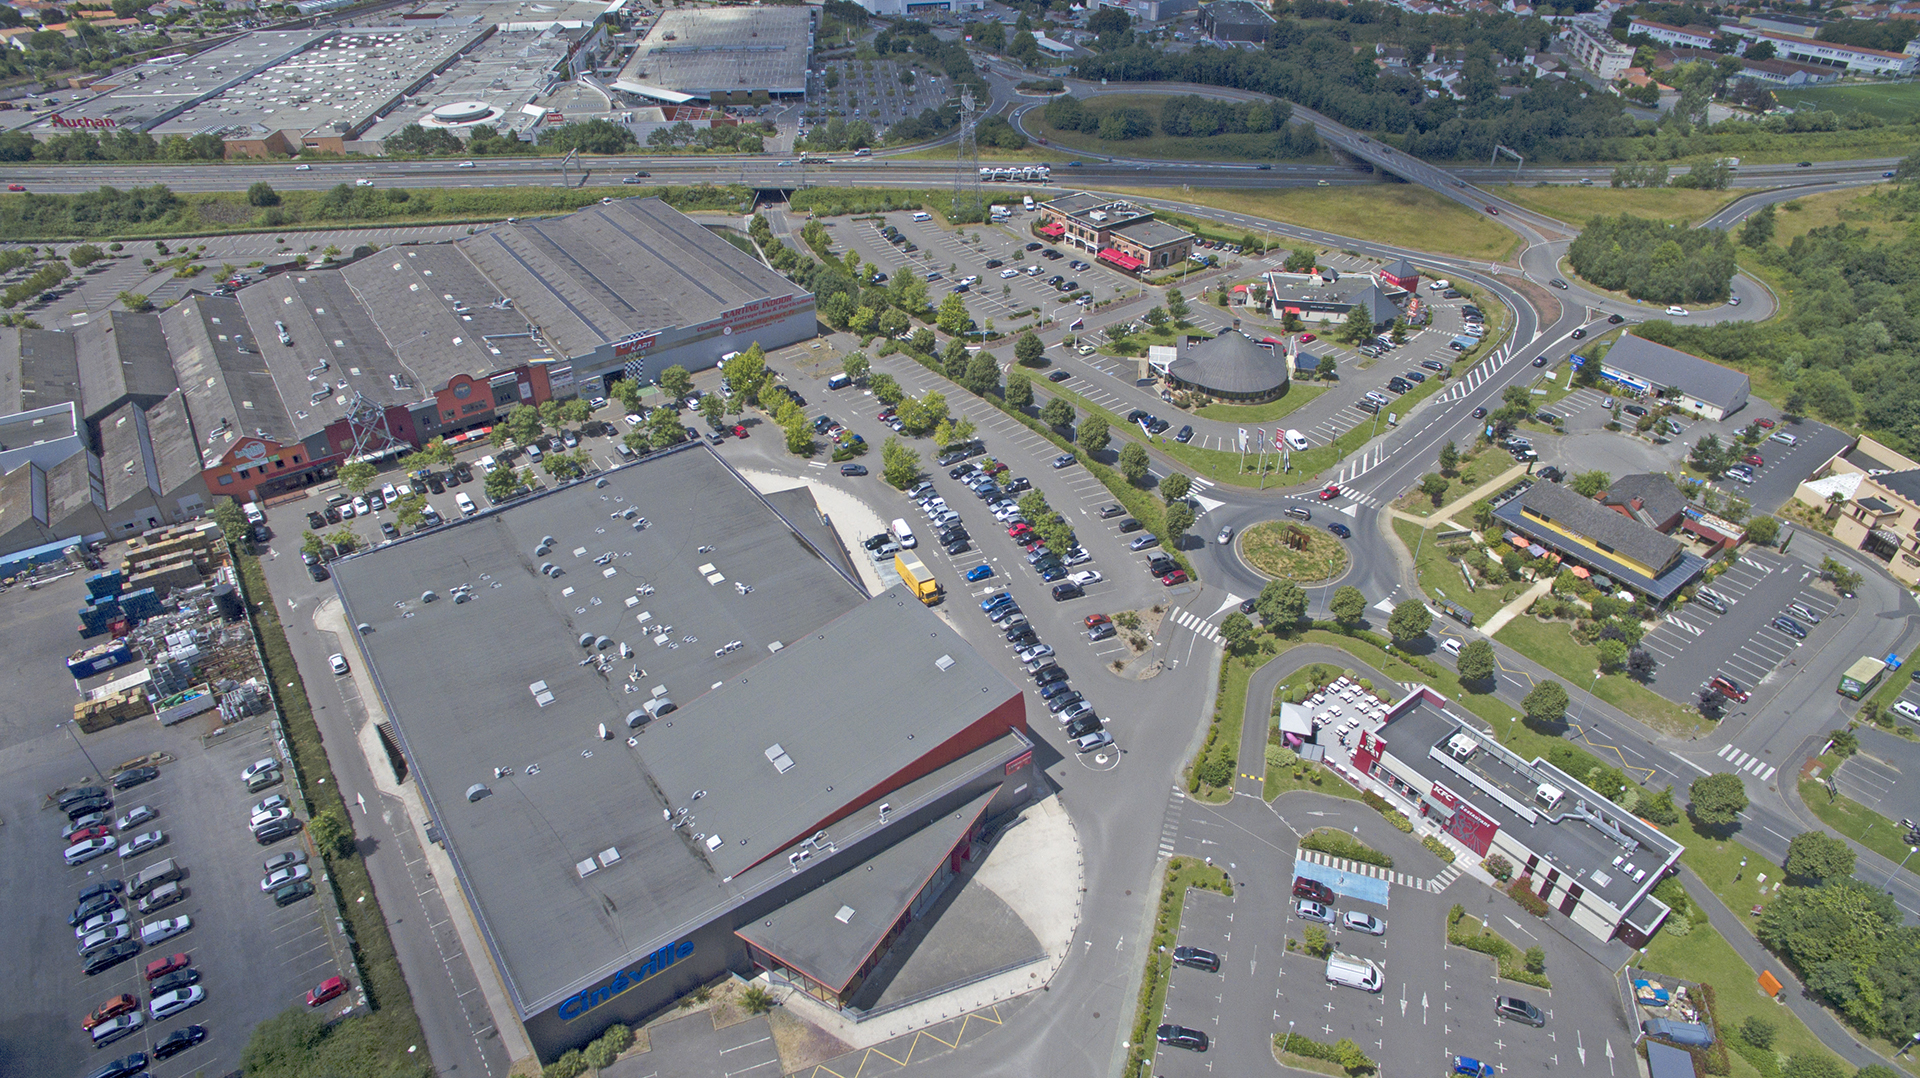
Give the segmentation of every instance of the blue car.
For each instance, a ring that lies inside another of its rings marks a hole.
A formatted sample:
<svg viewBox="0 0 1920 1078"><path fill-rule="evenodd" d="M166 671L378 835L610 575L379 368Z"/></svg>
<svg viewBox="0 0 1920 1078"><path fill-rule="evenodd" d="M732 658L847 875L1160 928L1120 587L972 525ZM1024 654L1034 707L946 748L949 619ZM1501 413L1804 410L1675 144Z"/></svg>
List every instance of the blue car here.
<svg viewBox="0 0 1920 1078"><path fill-rule="evenodd" d="M982 564L967 572L965 579L969 582L977 582L993 576L993 570L990 564Z"/></svg>
<svg viewBox="0 0 1920 1078"><path fill-rule="evenodd" d="M990 610L999 603L1013 600L1010 592L1003 591L994 594L981 601L980 607L984 611Z"/></svg>
<svg viewBox="0 0 1920 1078"><path fill-rule="evenodd" d="M1474 1078L1490 1078L1494 1073L1494 1069L1489 1065L1470 1057L1456 1056L1454 1060L1453 1074L1464 1075Z"/></svg>

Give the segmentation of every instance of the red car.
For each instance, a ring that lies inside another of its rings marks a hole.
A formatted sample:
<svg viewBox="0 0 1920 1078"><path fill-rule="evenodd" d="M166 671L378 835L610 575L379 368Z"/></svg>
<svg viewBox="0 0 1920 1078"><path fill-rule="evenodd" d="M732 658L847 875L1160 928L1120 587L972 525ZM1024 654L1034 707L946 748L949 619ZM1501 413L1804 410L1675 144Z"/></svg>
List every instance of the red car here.
<svg viewBox="0 0 1920 1078"><path fill-rule="evenodd" d="M1338 496L1341 492L1340 488L1334 484L1330 484L1320 492L1320 499L1323 501L1328 501Z"/></svg>
<svg viewBox="0 0 1920 1078"><path fill-rule="evenodd" d="M744 425L737 425L733 427L733 432L736 437L744 439L750 436L747 429Z"/></svg>
<svg viewBox="0 0 1920 1078"><path fill-rule="evenodd" d="M1486 212L1491 215L1499 215L1499 211L1494 207L1489 205L1484 208Z"/></svg>
<svg viewBox="0 0 1920 1078"><path fill-rule="evenodd" d="M1008 530L1008 536L1017 540L1033 531L1029 524L1023 522L1012 526Z"/></svg>
<svg viewBox="0 0 1920 1078"><path fill-rule="evenodd" d="M96 838L103 837L111 834L111 829L104 825L96 825L75 831L68 838L69 845L73 845Z"/></svg>
<svg viewBox="0 0 1920 1078"><path fill-rule="evenodd" d="M1188 577L1186 573L1183 569L1176 569L1161 578L1161 581L1164 586L1173 586L1184 583L1188 581Z"/></svg>
<svg viewBox="0 0 1920 1078"><path fill-rule="evenodd" d="M1311 343L1317 339L1315 334L1311 333L1302 333L1299 338L1301 343Z"/></svg>
<svg viewBox="0 0 1920 1078"><path fill-rule="evenodd" d="M343 977L335 976L322 982L309 991L306 997L306 1004L310 1007L317 1006L340 996L347 990L348 985Z"/></svg>
<svg viewBox="0 0 1920 1078"><path fill-rule="evenodd" d="M184 968L190 964L191 960L189 955L183 953L164 958L156 959L145 967L144 975L146 980L151 981L168 974Z"/></svg>
<svg viewBox="0 0 1920 1078"><path fill-rule="evenodd" d="M1750 692L1740 689L1735 681L1723 676L1715 676L1710 681L1709 686L1727 697L1738 702L1747 702L1750 697Z"/></svg>
<svg viewBox="0 0 1920 1078"><path fill-rule="evenodd" d="M16 183L8 184L8 191L15 192L24 192L26 189L24 185Z"/></svg>
<svg viewBox="0 0 1920 1078"><path fill-rule="evenodd" d="M1755 421L1756 425L1764 429L1772 429L1775 425L1775 421L1767 418L1762 418Z"/></svg>
<svg viewBox="0 0 1920 1078"><path fill-rule="evenodd" d="M1110 624L1111 620L1109 616L1104 614L1092 614L1085 617L1084 622L1085 626L1090 629L1096 628L1101 625Z"/></svg>
<svg viewBox="0 0 1920 1078"><path fill-rule="evenodd" d="M133 995L123 993L105 1002L82 1021L83 1029L90 1030L101 1023L113 1018L140 1009L140 1000Z"/></svg>
<svg viewBox="0 0 1920 1078"><path fill-rule="evenodd" d="M1325 883L1298 876L1294 881L1292 893L1294 897L1307 899L1325 904L1334 902L1333 892Z"/></svg>
<svg viewBox="0 0 1920 1078"><path fill-rule="evenodd" d="M1764 466L1764 460L1762 456L1757 454L1747 454L1743 459L1744 463L1758 467Z"/></svg>

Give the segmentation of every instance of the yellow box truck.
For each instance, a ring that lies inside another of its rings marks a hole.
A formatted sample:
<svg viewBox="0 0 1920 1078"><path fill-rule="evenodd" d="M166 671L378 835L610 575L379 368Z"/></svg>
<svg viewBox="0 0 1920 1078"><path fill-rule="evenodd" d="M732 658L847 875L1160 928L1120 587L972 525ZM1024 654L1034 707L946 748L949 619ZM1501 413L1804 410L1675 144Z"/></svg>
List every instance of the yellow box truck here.
<svg viewBox="0 0 1920 1078"><path fill-rule="evenodd" d="M902 550L895 554L895 566L904 583L927 605L933 605L943 596L941 587L918 557L912 551Z"/></svg>

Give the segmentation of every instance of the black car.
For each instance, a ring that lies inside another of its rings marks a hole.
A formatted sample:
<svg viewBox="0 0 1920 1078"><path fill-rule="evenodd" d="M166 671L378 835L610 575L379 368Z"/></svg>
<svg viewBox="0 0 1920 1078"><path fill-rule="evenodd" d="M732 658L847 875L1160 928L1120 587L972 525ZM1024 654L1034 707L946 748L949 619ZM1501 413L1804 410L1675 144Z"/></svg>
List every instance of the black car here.
<svg viewBox="0 0 1920 1078"><path fill-rule="evenodd" d="M870 551L877 550L891 541L891 536L884 533L873 535L862 543L864 548Z"/></svg>
<svg viewBox="0 0 1920 1078"><path fill-rule="evenodd" d="M196 1045L206 1038L207 1032L203 1026L191 1025L174 1032L154 1047L152 1055L157 1059L167 1059Z"/></svg>
<svg viewBox="0 0 1920 1078"><path fill-rule="evenodd" d="M82 901L70 916L69 927L77 927L93 917L119 907L120 901L117 895L109 892L97 894Z"/></svg>
<svg viewBox="0 0 1920 1078"><path fill-rule="evenodd" d="M1377 414L1381 406L1377 403L1369 399L1362 399L1355 402L1354 407L1369 414Z"/></svg>
<svg viewBox="0 0 1920 1078"><path fill-rule="evenodd" d="M992 269L1000 268L1004 264L1002 260L997 259L988 259L985 263L985 268Z"/></svg>
<svg viewBox="0 0 1920 1078"><path fill-rule="evenodd" d="M1137 519L1129 516L1121 520L1118 525L1118 530L1124 534L1140 530L1143 526Z"/></svg>
<svg viewBox="0 0 1920 1078"><path fill-rule="evenodd" d="M264 846L298 833L300 826L299 820L289 817L269 821L253 832L256 842Z"/></svg>
<svg viewBox="0 0 1920 1078"><path fill-rule="evenodd" d="M1549 284L1554 287L1565 290L1570 287L1564 280L1557 278L1551 278Z"/></svg>
<svg viewBox="0 0 1920 1078"><path fill-rule="evenodd" d="M1177 965L1182 965L1211 972L1218 972L1220 968L1220 958L1216 953L1200 948L1188 946L1177 946L1173 953L1173 962Z"/></svg>
<svg viewBox="0 0 1920 1078"><path fill-rule="evenodd" d="M960 480L973 474L977 469L972 463L962 463L955 467L951 468L948 473L950 479Z"/></svg>
<svg viewBox="0 0 1920 1078"><path fill-rule="evenodd" d="M308 880L299 880L284 885L274 890L270 895L277 906L285 907L313 895L315 891L314 885Z"/></svg>
<svg viewBox="0 0 1920 1078"><path fill-rule="evenodd" d="M968 540L970 537L963 526L955 526L939 533L938 539L943 544Z"/></svg>
<svg viewBox="0 0 1920 1078"><path fill-rule="evenodd" d="M56 803L64 811L80 801L106 796L107 792L104 788L96 787L81 787L67 790L60 794Z"/></svg>
<svg viewBox="0 0 1920 1078"><path fill-rule="evenodd" d="M1181 567L1171 556L1161 555L1150 559L1147 566L1149 574L1156 577L1162 577Z"/></svg>
<svg viewBox="0 0 1920 1078"><path fill-rule="evenodd" d="M1807 631L1793 619L1782 616L1774 618L1772 622L1773 626L1785 633L1798 639L1806 639Z"/></svg>
<svg viewBox="0 0 1920 1078"><path fill-rule="evenodd" d="M1548 357L1542 355L1535 358L1532 362L1532 366L1536 368L1544 368L1548 362Z"/></svg>
<svg viewBox="0 0 1920 1078"><path fill-rule="evenodd" d="M1049 373L1047 377L1049 381L1057 383L1065 380L1072 376L1069 371L1063 370L1056 370Z"/></svg>
<svg viewBox="0 0 1920 1078"><path fill-rule="evenodd" d="M1028 491L1032 489L1031 481L1025 477L1014 477L1007 485L1005 489L1007 493L1016 493Z"/></svg>
<svg viewBox="0 0 1920 1078"><path fill-rule="evenodd" d="M310 529L319 530L324 529L327 523L324 514L318 511L309 511L307 517Z"/></svg>
<svg viewBox="0 0 1920 1078"><path fill-rule="evenodd" d="M1084 596L1084 590L1077 584L1068 582L1055 585L1051 591L1052 598L1057 602L1078 598Z"/></svg>
<svg viewBox="0 0 1920 1078"><path fill-rule="evenodd" d="M1015 635L1007 639L1008 644L1019 649L1024 649L1039 643L1039 638L1029 625L1023 628Z"/></svg>
<svg viewBox="0 0 1920 1078"><path fill-rule="evenodd" d="M1043 244L1036 242L1030 242L1025 245L1024 251L1033 252L1041 250Z"/></svg>
<svg viewBox="0 0 1920 1078"><path fill-rule="evenodd" d="M1536 1006L1527 1001L1514 997L1500 996L1496 1002L1496 1014L1500 1017L1523 1022L1536 1027L1544 1026L1546 1018L1543 1012Z"/></svg>
<svg viewBox="0 0 1920 1078"><path fill-rule="evenodd" d="M1075 741L1082 737L1104 730L1104 725L1097 715L1089 712L1068 723L1063 732L1069 741Z"/></svg>
<svg viewBox="0 0 1920 1078"><path fill-rule="evenodd" d="M87 1078L128 1078L146 1069L148 1062L146 1053L136 1051L130 1055L106 1064L87 1074Z"/></svg>
<svg viewBox="0 0 1920 1078"><path fill-rule="evenodd" d="M1034 681L1037 687L1043 687L1054 682L1068 680L1068 675L1063 669L1056 665L1052 665L1044 668L1034 675Z"/></svg>
<svg viewBox="0 0 1920 1078"><path fill-rule="evenodd" d="M124 888L123 882L117 879L102 879L88 886L79 893L77 901L81 903L85 903L94 898L103 895L116 895L122 892Z"/></svg>
<svg viewBox="0 0 1920 1078"><path fill-rule="evenodd" d="M1586 330L1583 328L1577 328L1571 332L1571 339L1576 340L1583 339L1586 334Z"/></svg>
<svg viewBox="0 0 1920 1078"><path fill-rule="evenodd" d="M113 803L108 797L100 796L85 799L74 803L67 807L66 811L69 819L77 819L82 816L97 812L106 812L112 808Z"/></svg>
<svg viewBox="0 0 1920 1078"><path fill-rule="evenodd" d="M437 474L428 476L427 484L430 491L435 494L440 494L445 492L445 487L441 477Z"/></svg>
<svg viewBox="0 0 1920 1078"><path fill-rule="evenodd" d="M1628 404L1623 406L1622 410L1628 414L1638 417L1644 417L1649 414L1647 409L1643 406L1636 404Z"/></svg>
<svg viewBox="0 0 1920 1078"><path fill-rule="evenodd" d="M1607 321L1610 324L1620 324L1624 322L1624 317L1618 314L1613 314L1608 316Z"/></svg>
<svg viewBox="0 0 1920 1078"><path fill-rule="evenodd" d="M1537 475L1542 479L1552 482L1561 482L1564 478L1564 473L1558 468L1554 466L1547 466L1538 470Z"/></svg>
<svg viewBox="0 0 1920 1078"><path fill-rule="evenodd" d="M1420 366L1433 372L1444 374L1447 369L1446 365L1434 360L1425 360L1420 363Z"/></svg>
<svg viewBox="0 0 1920 1078"><path fill-rule="evenodd" d="M83 966L84 973L89 976L96 975L134 956L140 950L140 945L131 938L114 944L99 951L87 958Z"/></svg>
<svg viewBox="0 0 1920 1078"><path fill-rule="evenodd" d="M1242 614L1252 615L1256 612L1257 606L1257 597L1245 600L1240 604L1239 609Z"/></svg>
<svg viewBox="0 0 1920 1078"><path fill-rule="evenodd" d="M1074 690L1054 697L1046 703L1050 713L1057 714L1079 703L1084 699L1082 694Z"/></svg>
<svg viewBox="0 0 1920 1078"><path fill-rule="evenodd" d="M1488 414L1488 410L1484 407L1477 407L1471 412L1472 418L1479 419L1483 418Z"/></svg>
<svg viewBox="0 0 1920 1078"><path fill-rule="evenodd" d="M949 542L944 547L945 551L950 555L957 555L965 553L970 549L970 544L968 540L963 538Z"/></svg>
<svg viewBox="0 0 1920 1078"><path fill-rule="evenodd" d="M1350 539L1352 534L1351 531L1346 525L1336 522L1327 524L1328 531L1343 539Z"/></svg>
<svg viewBox="0 0 1920 1078"><path fill-rule="evenodd" d="M1206 1051L1210 1045L1208 1035L1203 1031L1174 1024L1161 1024L1156 1031L1156 1039L1160 1043L1200 1052Z"/></svg>
<svg viewBox="0 0 1920 1078"><path fill-rule="evenodd" d="M1184 425L1176 435L1176 441L1183 444L1190 442L1194 435L1194 431L1192 425Z"/></svg>
<svg viewBox="0 0 1920 1078"><path fill-rule="evenodd" d="M200 975L197 969L190 966L170 973L148 985L151 996L160 996L198 983Z"/></svg>

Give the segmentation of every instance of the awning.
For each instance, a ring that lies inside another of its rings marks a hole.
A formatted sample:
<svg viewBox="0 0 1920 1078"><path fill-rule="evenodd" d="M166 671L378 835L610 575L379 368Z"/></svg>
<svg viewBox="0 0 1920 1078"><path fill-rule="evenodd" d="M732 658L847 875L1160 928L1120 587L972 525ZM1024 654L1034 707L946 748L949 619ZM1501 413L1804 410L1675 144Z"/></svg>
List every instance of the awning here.
<svg viewBox="0 0 1920 1078"><path fill-rule="evenodd" d="M1138 270L1145 264L1144 260L1134 257L1114 248L1104 248L1096 255L1100 260L1108 262L1122 269L1130 271Z"/></svg>
<svg viewBox="0 0 1920 1078"><path fill-rule="evenodd" d="M1037 230L1040 234L1056 239L1064 235L1066 230L1063 225L1056 221L1042 225Z"/></svg>
<svg viewBox="0 0 1920 1078"><path fill-rule="evenodd" d="M1238 284L1233 287L1233 291L1237 293L1246 292L1248 291L1248 286L1244 284Z"/></svg>
<svg viewBox="0 0 1920 1078"><path fill-rule="evenodd" d="M1299 315L1303 310L1297 306L1288 306L1283 308L1283 312L1286 314Z"/></svg>

